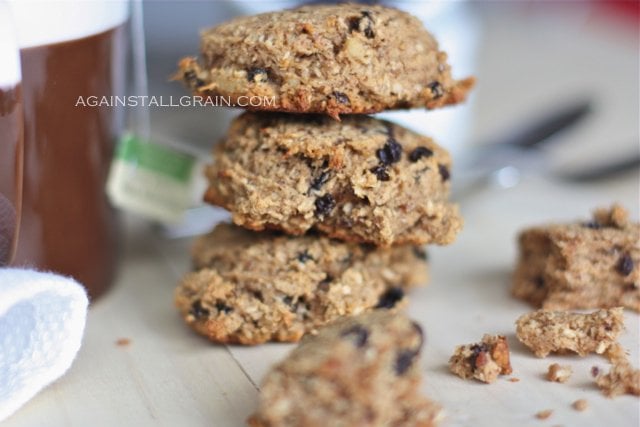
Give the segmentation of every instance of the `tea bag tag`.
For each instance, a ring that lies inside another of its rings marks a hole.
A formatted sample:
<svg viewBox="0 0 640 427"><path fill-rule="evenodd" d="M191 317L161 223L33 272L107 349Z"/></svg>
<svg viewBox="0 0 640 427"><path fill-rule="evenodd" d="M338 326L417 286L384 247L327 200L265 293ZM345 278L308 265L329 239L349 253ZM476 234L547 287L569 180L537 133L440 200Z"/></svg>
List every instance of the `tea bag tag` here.
<svg viewBox="0 0 640 427"><path fill-rule="evenodd" d="M144 141L128 133L120 140L111 166L107 184L107 193L115 206L164 223L175 223L181 220L195 198L198 177L202 166L194 156L167 146Z"/></svg>

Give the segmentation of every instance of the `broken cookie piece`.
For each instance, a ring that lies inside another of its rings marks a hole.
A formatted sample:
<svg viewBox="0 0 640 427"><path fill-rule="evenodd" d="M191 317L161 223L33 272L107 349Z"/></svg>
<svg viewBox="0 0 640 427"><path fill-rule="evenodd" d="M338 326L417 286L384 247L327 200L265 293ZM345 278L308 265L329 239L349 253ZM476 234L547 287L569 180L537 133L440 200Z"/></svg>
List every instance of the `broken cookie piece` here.
<svg viewBox="0 0 640 427"><path fill-rule="evenodd" d="M596 378L596 383L606 397L613 397L625 394L640 396L640 369L634 369L628 361L615 363L607 374L600 373Z"/></svg>
<svg viewBox="0 0 640 427"><path fill-rule="evenodd" d="M474 378L485 383L493 383L499 375L511 374L512 370L510 363L509 347L505 337L500 335L491 335L485 334L479 343L458 346L449 361L450 371L464 379Z"/></svg>
<svg viewBox="0 0 640 427"><path fill-rule="evenodd" d="M623 309L619 307L606 310L600 310L587 314L560 311L540 310L521 316L516 323L517 327L516 334L518 339L539 357L546 357L549 353L556 352L560 353L569 352L574 352L582 356L595 352L613 359L609 352L613 349L619 348L616 341L618 336L623 329Z"/></svg>
<svg viewBox="0 0 640 427"><path fill-rule="evenodd" d="M569 379L573 372L571 366L566 365L562 366L556 363L549 366L546 378L551 382L555 382L564 383Z"/></svg>
<svg viewBox="0 0 640 427"><path fill-rule="evenodd" d="M271 369L262 382L257 410L248 421L254 427L341 426L379 426L430 427L437 424L441 416L441 407L419 394L421 372L419 358L424 339L421 327L405 316L387 311L376 311L365 314L339 320L321 329L317 335L305 337L298 347L291 352L286 359Z"/></svg>
<svg viewBox="0 0 640 427"><path fill-rule="evenodd" d="M592 220L535 227L522 231L519 236L519 261L515 271L512 291L514 296L525 300L538 307L559 310L622 307L640 311L640 223L629 221L627 212L619 205L614 205L610 208L595 210Z"/></svg>

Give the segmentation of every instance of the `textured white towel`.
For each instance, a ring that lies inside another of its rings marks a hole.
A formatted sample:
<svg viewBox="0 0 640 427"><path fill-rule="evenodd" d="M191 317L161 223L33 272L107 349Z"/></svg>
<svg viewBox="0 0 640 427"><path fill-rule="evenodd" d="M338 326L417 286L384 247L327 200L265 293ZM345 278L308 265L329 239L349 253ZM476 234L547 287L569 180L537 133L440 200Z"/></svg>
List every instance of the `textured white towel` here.
<svg viewBox="0 0 640 427"><path fill-rule="evenodd" d="M0 421L9 416L47 385L64 374L70 366L80 346L85 324L88 301L84 288L72 279L53 274L20 269L0 269Z"/></svg>

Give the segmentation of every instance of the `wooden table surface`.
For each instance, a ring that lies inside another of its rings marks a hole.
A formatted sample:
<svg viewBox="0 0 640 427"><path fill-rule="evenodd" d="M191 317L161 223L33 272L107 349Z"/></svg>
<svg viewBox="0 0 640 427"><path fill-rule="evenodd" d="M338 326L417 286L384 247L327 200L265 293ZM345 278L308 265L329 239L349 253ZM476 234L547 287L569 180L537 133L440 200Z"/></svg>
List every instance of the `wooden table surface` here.
<svg viewBox="0 0 640 427"><path fill-rule="evenodd" d="M412 293L408 313L425 326L427 341L420 363L424 374L422 391L445 407L447 415L445 426L638 426L640 406L638 397L603 398L589 374L591 366L608 367L602 357L554 356L539 360L516 341L514 321L531 307L509 296L510 278L515 259L515 235L522 227L546 221L585 218L594 207L620 200L638 219L639 175L634 172L613 180L591 185L566 184L530 174L516 187L508 190L486 189L461 202L466 226L453 246L431 249L431 279L428 286ZM169 240L140 220L128 220L119 276L114 290L91 306L83 345L70 371L3 423L2 427L149 426L241 426L255 407L261 379L271 364L281 360L293 345L277 344L249 347L213 345L188 330L172 305L173 291L179 277L189 269L189 239ZM486 15L478 68L479 84L476 92L473 134L479 140L527 119L533 107L561 101L565 95L577 96L587 92L597 99L597 113L572 133L572 143L552 149L552 162L560 168L600 158L618 150L638 149L638 45L596 35L592 39L580 29L569 29L563 24L541 28L534 18L499 14ZM513 383L504 378L491 385L462 380L449 373L445 364L456 345L478 340L485 333L506 334L512 349L513 376L521 380ZM626 329L621 339L635 365L639 365L639 315L626 312ZM543 378L549 364L556 362L572 365L574 373L567 384L550 383ZM583 413L571 409L571 402L581 398L587 399L590 408ZM554 411L548 421L537 420L533 414L546 408ZM131 341L126 346L115 344L121 337Z"/></svg>

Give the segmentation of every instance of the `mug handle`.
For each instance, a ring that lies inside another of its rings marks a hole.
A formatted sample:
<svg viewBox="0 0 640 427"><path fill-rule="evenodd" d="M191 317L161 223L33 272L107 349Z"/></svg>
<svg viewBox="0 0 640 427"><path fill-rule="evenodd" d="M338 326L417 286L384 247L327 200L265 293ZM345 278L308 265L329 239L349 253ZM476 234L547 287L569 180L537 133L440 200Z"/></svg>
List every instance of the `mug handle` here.
<svg viewBox="0 0 640 427"><path fill-rule="evenodd" d="M16 38L16 34L10 10L5 0L0 0L0 267L10 264L15 254L20 226L20 215L22 203L23 158L23 113L21 87L20 53Z"/></svg>

